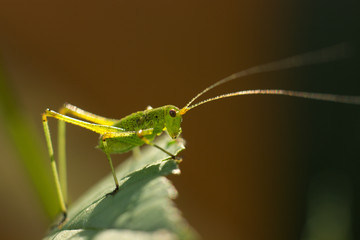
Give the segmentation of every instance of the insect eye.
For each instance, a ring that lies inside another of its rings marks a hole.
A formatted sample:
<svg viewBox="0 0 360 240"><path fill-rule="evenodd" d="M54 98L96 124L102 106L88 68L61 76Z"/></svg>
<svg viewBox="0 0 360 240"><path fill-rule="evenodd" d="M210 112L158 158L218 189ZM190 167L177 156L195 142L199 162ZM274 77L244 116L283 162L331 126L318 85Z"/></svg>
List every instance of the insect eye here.
<svg viewBox="0 0 360 240"><path fill-rule="evenodd" d="M169 109L169 114L171 117L175 117L176 115L176 110L172 109L170 111Z"/></svg>

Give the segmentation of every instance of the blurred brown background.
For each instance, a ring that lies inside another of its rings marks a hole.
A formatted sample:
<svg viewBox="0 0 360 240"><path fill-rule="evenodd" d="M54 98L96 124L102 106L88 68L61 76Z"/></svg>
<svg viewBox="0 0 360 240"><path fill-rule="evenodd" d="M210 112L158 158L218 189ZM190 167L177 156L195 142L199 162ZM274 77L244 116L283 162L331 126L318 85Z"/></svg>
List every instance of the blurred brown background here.
<svg viewBox="0 0 360 240"><path fill-rule="evenodd" d="M170 104L182 107L197 93L215 81L248 67L347 41L356 53L360 26L356 1L245 0L239 1L95 1L4 1L0 2L0 49L3 65L10 83L29 118L38 131L41 146L46 154L40 116L46 107L56 110L66 101L94 113L108 117L119 118L150 105L154 107ZM204 239L311 239L332 236L336 239L359 239L359 160L360 108L356 106L271 96L250 96L229 99L205 105L184 115L183 136L187 141L187 149L183 152L182 175L171 177L180 194L176 202L185 217ZM0 223L2 235L9 239L39 239L44 235L49 224L14 150L6 135L6 127L3 123L0 127L0 147L1 157L0 180L1 191L0 206ZM243 89L278 88L355 95L360 95L359 72L359 59L355 53L354 57L343 61L254 76L227 84L211 92L207 96ZM67 147L70 196L74 200L110 171L104 154L94 148L99 136L78 127L68 126ZM116 165L127 156L114 156ZM55 133L55 120L51 120L51 127Z"/></svg>

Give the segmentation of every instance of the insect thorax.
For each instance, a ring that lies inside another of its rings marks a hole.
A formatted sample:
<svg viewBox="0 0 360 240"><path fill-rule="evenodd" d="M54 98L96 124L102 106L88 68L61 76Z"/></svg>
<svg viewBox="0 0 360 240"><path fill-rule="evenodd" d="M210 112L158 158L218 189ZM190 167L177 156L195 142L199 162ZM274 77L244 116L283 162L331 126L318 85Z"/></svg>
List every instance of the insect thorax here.
<svg viewBox="0 0 360 240"><path fill-rule="evenodd" d="M126 130L127 131L135 131L153 128L155 133L157 133L161 132L164 128L165 124L164 123L164 111L162 107L159 108L151 109L137 112L127 116L121 119L118 123L114 124L114 126L122 128Z"/></svg>

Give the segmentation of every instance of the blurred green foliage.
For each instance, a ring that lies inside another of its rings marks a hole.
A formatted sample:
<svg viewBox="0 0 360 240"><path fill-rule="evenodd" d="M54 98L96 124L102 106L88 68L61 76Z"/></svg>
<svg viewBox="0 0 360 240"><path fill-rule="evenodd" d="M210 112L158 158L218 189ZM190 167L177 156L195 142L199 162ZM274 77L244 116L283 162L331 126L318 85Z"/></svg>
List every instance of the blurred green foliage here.
<svg viewBox="0 0 360 240"><path fill-rule="evenodd" d="M46 214L49 218L53 218L59 211L59 206L52 178L50 173L48 161L50 161L45 158L44 151L39 143L39 137L28 119L10 86L9 82L6 78L6 75L0 65L0 116L5 126L6 133L11 144L14 148L14 151L18 156L31 184L34 188L44 210Z"/></svg>

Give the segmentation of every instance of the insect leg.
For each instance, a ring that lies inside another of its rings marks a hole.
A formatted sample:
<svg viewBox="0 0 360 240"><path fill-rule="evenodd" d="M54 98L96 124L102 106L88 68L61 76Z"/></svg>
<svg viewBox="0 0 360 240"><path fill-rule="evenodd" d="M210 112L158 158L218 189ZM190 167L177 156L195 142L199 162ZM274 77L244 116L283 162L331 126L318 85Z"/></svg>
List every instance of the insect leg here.
<svg viewBox="0 0 360 240"><path fill-rule="evenodd" d="M155 144L151 142L148 142L150 143L146 143L157 148L167 154L172 158L175 160L177 157L173 154L164 149L156 144Z"/></svg>
<svg viewBox="0 0 360 240"><path fill-rule="evenodd" d="M174 159L176 159L176 156L164 149L152 142L145 138L146 133L144 131L146 130L139 130L137 133L137 135L143 142L147 144L155 147L172 157Z"/></svg>
<svg viewBox="0 0 360 240"><path fill-rule="evenodd" d="M53 146L51 140L50 133L47 121L47 117L52 117L62 121L76 125L82 127L100 134L104 134L110 132L119 132L123 136L128 136L135 135L137 132L127 132L120 128L98 124L90 123L69 117L48 109L42 115L44 129L48 150L50 156L51 166L56 186L56 188L60 204L61 209L64 217L60 224L62 224L66 219L67 214L67 210L64 197L62 190L61 183L59 179L59 176L56 165L53 152ZM110 163L112 170L113 168L110 158Z"/></svg>
<svg viewBox="0 0 360 240"><path fill-rule="evenodd" d="M63 107L61 108L59 112L64 115L70 114L77 117L88 121L91 122L99 124L104 125L110 126L115 124L115 123L119 121L120 120L107 118L88 112L77 107L68 103L65 103Z"/></svg>
<svg viewBox="0 0 360 240"><path fill-rule="evenodd" d="M63 194L65 202L67 202L67 184L66 149L66 125L64 121L60 120L58 122L58 158L59 176ZM103 125L107 125L110 126L114 124L119 120L107 118L100 116L94 114L81 109L71 104L65 103L61 109L60 107L59 113L63 115L72 115L91 122Z"/></svg>
<svg viewBox="0 0 360 240"><path fill-rule="evenodd" d="M111 157L109 153L107 144L106 139L103 139L103 142L105 153L109 162L111 169L115 184L115 190L111 193L115 193L119 188L119 185L115 170L112 163Z"/></svg>
<svg viewBox="0 0 360 240"><path fill-rule="evenodd" d="M112 163L112 159L111 158L109 149L107 144L107 140L112 138L116 138L127 137L132 135L136 135L136 132L109 132L103 134L101 139L102 139L103 144L105 153L109 162L114 180L115 184L115 189L111 194L115 193L119 188L119 185L115 170ZM149 134L151 134L153 130L151 129L147 129L149 130L144 130Z"/></svg>
<svg viewBox="0 0 360 240"><path fill-rule="evenodd" d="M53 148L51 139L50 134L47 117L45 113L42 116L43 126L46 140L49 154L50 157L51 167L54 178L56 189L60 205L61 210L63 215L63 218L59 224L60 226L66 220L67 216L67 210L62 192L56 165L53 152Z"/></svg>
<svg viewBox="0 0 360 240"><path fill-rule="evenodd" d="M112 126L104 125L93 123L91 123L87 122L63 115L52 110L47 109L44 114L48 117L52 117L62 121L76 125L87 129L100 134L103 134L111 132L121 132L123 136L130 136L135 134L135 132L128 132L124 131L124 129Z"/></svg>
<svg viewBox="0 0 360 240"><path fill-rule="evenodd" d="M103 134L102 139L103 140L105 140L109 138L114 138L130 136L135 135L139 136L139 131L135 132L136 131L128 131L130 132L121 131L117 132L113 131L114 132L108 132ZM153 132L153 128L148 128L150 129L141 130L142 136L149 135L151 135Z"/></svg>
<svg viewBox="0 0 360 240"><path fill-rule="evenodd" d="M65 203L66 202L68 201L67 190L67 177L66 156L66 125L64 121L59 120L58 123L58 157L59 177L62 191Z"/></svg>

